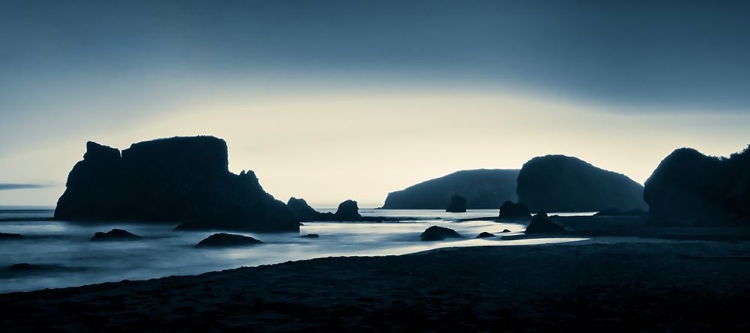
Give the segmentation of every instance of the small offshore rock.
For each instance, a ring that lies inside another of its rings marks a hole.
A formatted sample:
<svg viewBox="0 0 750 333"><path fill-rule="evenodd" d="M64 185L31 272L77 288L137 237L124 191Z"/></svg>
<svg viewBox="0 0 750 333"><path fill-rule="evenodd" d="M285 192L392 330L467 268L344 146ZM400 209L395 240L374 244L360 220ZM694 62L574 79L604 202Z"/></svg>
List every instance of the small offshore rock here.
<svg viewBox="0 0 750 333"><path fill-rule="evenodd" d="M461 235L455 231L451 229L437 226L432 226L427 229L419 236L422 241L430 241L443 240L447 238L461 238Z"/></svg>
<svg viewBox="0 0 750 333"><path fill-rule="evenodd" d="M466 212L466 202L467 202L466 198L460 195L453 195L451 199L451 204L447 207L446 212L452 212L457 213Z"/></svg>
<svg viewBox="0 0 750 333"><path fill-rule="evenodd" d="M195 247L219 247L242 246L262 244L263 242L252 237L234 234L222 233L216 233L199 242Z"/></svg>
<svg viewBox="0 0 750 333"><path fill-rule="evenodd" d="M564 232L564 228L550 220L546 213L539 213L532 218L531 222L524 232L527 234L555 234Z"/></svg>
<svg viewBox="0 0 750 333"><path fill-rule="evenodd" d="M504 219L530 219L531 215L529 212L527 207L523 204L519 204L509 201L505 201L500 208L499 218Z"/></svg>
<svg viewBox="0 0 750 333"><path fill-rule="evenodd" d="M110 231L105 233L103 232L96 232L94 236L90 238L93 241L99 241L122 240L135 240L143 238L139 236L122 229L113 229Z"/></svg>

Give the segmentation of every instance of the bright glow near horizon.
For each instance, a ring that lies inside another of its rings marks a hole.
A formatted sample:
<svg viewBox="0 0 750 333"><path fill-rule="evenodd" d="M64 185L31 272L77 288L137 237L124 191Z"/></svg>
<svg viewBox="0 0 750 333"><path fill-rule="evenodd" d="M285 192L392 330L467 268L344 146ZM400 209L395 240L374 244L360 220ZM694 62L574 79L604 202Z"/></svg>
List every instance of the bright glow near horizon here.
<svg viewBox="0 0 750 333"><path fill-rule="evenodd" d="M545 154L568 154L643 183L664 157L677 147L690 146L710 155L726 155L744 149L750 141L750 84L749 3L585 2L384 0L380 1L300 0L278 1L11 1L0 4L0 205L55 205L71 167L82 158L88 140L123 149L135 142L172 136L213 135L228 141L231 170L254 169L267 191L284 202L291 196L303 197L316 207L334 207L344 199L356 199L362 207L381 206L388 192L459 170L482 168L520 168L528 159ZM2 190L6 183L53 186L44 189Z"/></svg>
<svg viewBox="0 0 750 333"><path fill-rule="evenodd" d="M646 110L623 112L599 104L578 102L506 89L344 89L340 88L288 91L282 94L248 93L253 87L232 86L236 89L213 89L202 87L178 92L182 98L160 98L120 105L115 101L89 104L90 110L77 110L83 114L94 113L96 108L138 108L146 116L130 124L101 128L92 123L78 125L80 132L70 132L58 139L38 140L36 145L1 156L0 180L4 182L52 183L57 185L46 189L0 191L0 205L54 205L69 171L84 153L86 139L123 149L135 142L170 136L213 135L225 139L229 147L230 170L255 170L265 190L284 202L291 196L302 197L316 207L333 207L345 199L356 199L362 208L381 206L387 193L459 170L483 168L516 169L535 155L558 154L576 156L599 167L622 173L643 184L662 158L678 147L690 146L710 155L725 155L743 149L747 143L746 129L750 122L750 116L736 113L713 115L702 113L677 116L666 113L651 114ZM75 100L62 99L40 107L58 108L62 113L73 105L80 106Z"/></svg>

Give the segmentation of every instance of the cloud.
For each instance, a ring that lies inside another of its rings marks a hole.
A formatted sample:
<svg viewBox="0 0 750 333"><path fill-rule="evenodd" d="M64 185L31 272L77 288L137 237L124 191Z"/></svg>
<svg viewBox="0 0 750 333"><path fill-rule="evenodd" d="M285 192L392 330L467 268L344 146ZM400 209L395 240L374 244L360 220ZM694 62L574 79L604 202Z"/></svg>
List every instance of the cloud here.
<svg viewBox="0 0 750 333"><path fill-rule="evenodd" d="M248 1L226 2L199 1L159 2L134 0L125 2L49 1L40 6L38 2L19 2L0 11L0 42L7 47L0 54L0 66L15 71L0 81L0 91L16 87L39 87L36 77L62 78L60 86L70 85L71 77L98 75L119 82L130 74L140 78L160 68L182 82L186 69L214 73L219 78L229 75L255 77L259 71L271 70L303 73L400 73L432 82L425 73L439 73L447 82L460 78L517 85L592 100L640 106L660 106L669 111L691 109L745 112L750 108L750 64L750 44L742 42L750 39L749 3L631 1L625 2L576 1L557 2L476 0L467 2L437 0L383 1ZM23 93L0 93L4 101L15 95L31 99Z"/></svg>
<svg viewBox="0 0 750 333"><path fill-rule="evenodd" d="M54 186L50 184L44 184L22 183L0 183L0 191L5 190L14 190L31 189L48 188Z"/></svg>

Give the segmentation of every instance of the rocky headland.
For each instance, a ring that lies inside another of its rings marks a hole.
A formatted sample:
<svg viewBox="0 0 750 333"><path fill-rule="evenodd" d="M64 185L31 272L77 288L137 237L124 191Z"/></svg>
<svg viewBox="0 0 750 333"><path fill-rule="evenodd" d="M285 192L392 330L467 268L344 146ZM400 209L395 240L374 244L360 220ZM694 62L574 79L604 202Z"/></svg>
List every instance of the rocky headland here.
<svg viewBox="0 0 750 333"><path fill-rule="evenodd" d="M456 194L466 198L466 209L494 209L499 207L503 202L516 200L516 179L520 170L479 169L459 171L439 178L433 179L414 185L402 190L389 193L382 208L387 209L444 209L450 204L452 196Z"/></svg>

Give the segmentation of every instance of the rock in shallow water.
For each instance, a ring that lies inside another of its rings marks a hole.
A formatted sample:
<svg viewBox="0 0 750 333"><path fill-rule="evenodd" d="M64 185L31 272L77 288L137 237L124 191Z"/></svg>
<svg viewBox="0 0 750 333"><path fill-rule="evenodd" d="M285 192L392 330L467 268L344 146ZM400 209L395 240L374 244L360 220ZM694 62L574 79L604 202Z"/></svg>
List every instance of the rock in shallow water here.
<svg viewBox="0 0 750 333"><path fill-rule="evenodd" d="M419 236L422 241L430 241L443 240L447 238L461 238L461 235L455 231L451 229L437 226L432 226L427 229Z"/></svg>
<svg viewBox="0 0 750 333"><path fill-rule="evenodd" d="M451 199L451 201L450 205L446 208L446 212L450 212L459 213L466 212L466 207L467 201L465 197L458 195L453 195Z"/></svg>
<svg viewBox="0 0 750 333"><path fill-rule="evenodd" d="M500 208L499 218L504 219L530 219L531 216L526 206L522 204L517 204L510 201L506 201Z"/></svg>
<svg viewBox="0 0 750 333"><path fill-rule="evenodd" d="M220 247L243 246L259 244L262 244L263 242L252 237L234 234L220 233L216 233L199 242L195 247Z"/></svg>
<svg viewBox="0 0 750 333"><path fill-rule="evenodd" d="M347 200L339 204L337 211L334 215L339 220L345 220L349 219L353 220L357 220L361 218L361 216L358 212L358 206L356 201L352 200Z"/></svg>
<svg viewBox="0 0 750 333"><path fill-rule="evenodd" d="M93 241L99 241L122 240L135 240L143 238L139 236L122 229L113 229L110 231L105 233L103 232L96 232L94 236L90 239Z"/></svg>
<svg viewBox="0 0 750 333"><path fill-rule="evenodd" d="M548 217L546 213L539 213L533 217L529 225L524 232L527 234L552 234L563 233L564 231L563 227L555 223Z"/></svg>
<svg viewBox="0 0 750 333"><path fill-rule="evenodd" d="M482 232L475 238L486 238L495 237L497 236L491 233L486 232Z"/></svg>

